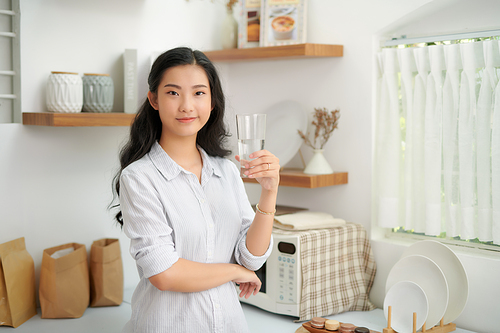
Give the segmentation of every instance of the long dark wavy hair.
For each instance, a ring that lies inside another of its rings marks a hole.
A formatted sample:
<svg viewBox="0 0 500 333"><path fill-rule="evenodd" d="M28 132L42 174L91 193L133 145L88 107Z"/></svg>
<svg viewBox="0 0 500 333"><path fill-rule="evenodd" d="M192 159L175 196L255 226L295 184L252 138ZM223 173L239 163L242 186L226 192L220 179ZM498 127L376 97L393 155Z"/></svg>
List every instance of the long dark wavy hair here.
<svg viewBox="0 0 500 333"><path fill-rule="evenodd" d="M209 156L226 157L232 152L224 147L229 134L224 123L225 99L216 68L202 52L185 47L178 47L165 52L158 57L153 64L148 79L149 91L156 94L160 83L166 70L173 67L184 65L197 65L204 69L210 85L212 109L209 119L203 128L198 132L196 142ZM114 204L120 193L120 177L123 170L132 163L140 159L149 152L154 143L159 140L162 132L162 125L159 112L152 107L147 97L139 110L131 126L129 140L122 148L119 155L120 168L113 180L113 201L109 207L116 208L120 205ZM117 222L123 227L123 219L121 209L115 216Z"/></svg>

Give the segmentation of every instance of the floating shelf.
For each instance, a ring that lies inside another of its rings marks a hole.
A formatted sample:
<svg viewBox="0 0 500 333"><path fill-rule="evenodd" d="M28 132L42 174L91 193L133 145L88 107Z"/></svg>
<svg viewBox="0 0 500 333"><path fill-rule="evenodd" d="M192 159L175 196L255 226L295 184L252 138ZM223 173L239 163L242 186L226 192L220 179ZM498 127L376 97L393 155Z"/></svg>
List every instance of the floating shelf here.
<svg viewBox="0 0 500 333"><path fill-rule="evenodd" d="M314 175L304 174L302 169L293 169L285 169L280 172L280 186L285 186L307 188L314 188L330 186L336 185L347 184L348 182L348 172L337 172L332 174L320 175ZM256 179L244 178L243 177L243 181L247 183L257 183Z"/></svg>
<svg viewBox="0 0 500 333"><path fill-rule="evenodd" d="M299 59L329 57L343 57L343 45L319 44L306 43L304 44L287 45L279 46L263 47L236 49L230 49L204 52L209 59L214 62L237 62L261 60L295 59Z"/></svg>
<svg viewBox="0 0 500 333"><path fill-rule="evenodd" d="M58 127L64 126L68 127L91 126L130 126L134 119L135 114L127 114L122 112L100 113L81 112L77 113L67 113L45 112L23 112L23 124L26 125L51 126Z"/></svg>
<svg viewBox="0 0 500 333"><path fill-rule="evenodd" d="M211 61L216 62L239 62L265 60L296 59L321 58L328 57L343 57L343 45L338 45L306 43L302 44L267 47L262 47L243 49L234 49L204 52ZM31 125L60 127L101 126L130 126L135 117L135 114L126 114L122 112L104 113L91 113L87 112L73 113L33 112L23 112L23 125ZM348 172L341 172L324 175L310 175L304 174L302 169L283 169L280 174L280 186L286 186L306 188L314 188L345 184L348 184ZM256 179L242 178L245 183L257 183Z"/></svg>
<svg viewBox="0 0 500 333"><path fill-rule="evenodd" d="M211 61L218 62L237 62L261 60L300 59L330 57L343 57L343 45L319 44L306 43L301 44L241 49L233 49L204 52ZM105 113L92 113L88 112L70 113L36 112L23 112L23 125L53 126L57 127L62 126L73 127L86 126L130 126L136 114L126 114L121 112Z"/></svg>

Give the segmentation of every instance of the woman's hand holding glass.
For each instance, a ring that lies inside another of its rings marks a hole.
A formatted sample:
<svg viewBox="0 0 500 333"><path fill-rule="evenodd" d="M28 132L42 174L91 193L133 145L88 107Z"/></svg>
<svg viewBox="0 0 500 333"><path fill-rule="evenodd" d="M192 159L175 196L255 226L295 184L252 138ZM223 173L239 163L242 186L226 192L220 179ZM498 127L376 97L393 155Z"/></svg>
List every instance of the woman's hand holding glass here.
<svg viewBox="0 0 500 333"><path fill-rule="evenodd" d="M280 167L278 158L270 152L266 150L262 150L251 153L249 157L252 159L241 165L246 170L242 173L249 178L255 178L261 185L263 189L271 191L272 190L277 190L279 183L279 175ZM241 163L240 156L236 155L236 160Z"/></svg>

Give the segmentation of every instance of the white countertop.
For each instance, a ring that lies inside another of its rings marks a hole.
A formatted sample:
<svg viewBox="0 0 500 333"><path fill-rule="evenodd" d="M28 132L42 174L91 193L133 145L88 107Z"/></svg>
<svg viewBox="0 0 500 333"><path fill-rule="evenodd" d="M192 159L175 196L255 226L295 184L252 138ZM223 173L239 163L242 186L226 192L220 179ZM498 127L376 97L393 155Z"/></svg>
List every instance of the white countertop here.
<svg viewBox="0 0 500 333"><path fill-rule="evenodd" d="M132 291L126 290L124 294L124 301L120 306L92 308L87 308L84 314L81 318L69 319L41 319L41 308L37 309L38 314L17 328L0 326L0 333L6 332L19 333L56 333L60 332L83 333L120 333L126 322L130 319L131 313L131 307L130 302ZM271 313L247 304L241 304L248 323L251 333L295 333L302 323L293 322L298 318L281 315ZM326 317L325 318L351 323L357 326L363 326L381 332L387 324L382 309L376 309L372 311L363 312L359 311L353 312L348 312ZM454 332L459 333L475 333L473 332L457 328Z"/></svg>
<svg viewBox="0 0 500 333"><path fill-rule="evenodd" d="M298 318L281 315L273 314L253 306L246 304L242 304L242 305L251 333L263 333L267 332L278 333L293 333L302 326L302 322L293 322ZM382 330L386 324L382 310L376 308L376 310L365 312L348 312L332 316L325 317L325 318L337 320L341 322L351 323L357 326L363 326L373 330L382 332Z"/></svg>
<svg viewBox="0 0 500 333"><path fill-rule="evenodd" d="M112 307L88 308L81 318L71 319L41 319L41 312L38 308L38 314L27 321L16 329L4 326L0 327L0 332L25 333L56 333L60 332L85 333L120 333L124 325L130 318L131 312L131 304L123 302L120 306ZM276 315L247 304L242 305L251 333L293 333L302 325L293 321L297 318L280 315ZM377 309L369 312L349 312L327 317L325 318L334 319L343 322L348 322L360 326L364 326L373 330L382 331L386 324L382 309ZM463 330L457 328L456 333L471 333L472 331Z"/></svg>
<svg viewBox="0 0 500 333"><path fill-rule="evenodd" d="M293 322L298 318L273 314L253 306L246 304L242 304L243 310L245 314L251 333L294 333L302 324L302 322L299 323ZM386 327L387 323L382 309L376 309L372 311L359 311L347 312L331 316L326 316L327 319L334 319L340 322L351 323L357 326L362 326L380 332ZM474 333L474 332L457 328L454 332L459 333Z"/></svg>

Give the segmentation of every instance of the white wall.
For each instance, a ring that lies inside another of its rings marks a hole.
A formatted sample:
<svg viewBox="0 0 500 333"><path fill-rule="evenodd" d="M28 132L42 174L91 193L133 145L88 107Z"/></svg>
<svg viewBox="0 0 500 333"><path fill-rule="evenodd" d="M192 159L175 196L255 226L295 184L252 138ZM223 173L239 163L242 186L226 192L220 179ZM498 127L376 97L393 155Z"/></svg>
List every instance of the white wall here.
<svg viewBox="0 0 500 333"><path fill-rule="evenodd" d="M359 223L371 231L371 179L373 38L382 34L389 34L415 20L415 13L434 13L451 1L401 0L316 0L309 1L308 42L344 44L344 57L327 59L272 61L232 64L219 64L228 99L228 113L262 111L278 101L293 99L310 111L315 107L340 108L342 116L339 125L326 147L325 155L334 169L349 171L349 184L327 188L311 189L281 188L278 199L279 204L300 206L323 211ZM125 268L125 287L133 287L137 280L135 264L128 254L128 241L114 223L106 207L111 197L111 178L117 166L117 152L127 133L127 128L51 128L6 124L0 127L0 243L23 236L35 261L38 275L43 249L68 242L86 243L88 250L93 240L105 237L120 237ZM45 82L51 71L97 72L110 73L115 82L115 112L123 108L121 57L124 48L139 49L140 93L145 96L149 57L152 52L184 44L203 50L219 49L220 24L225 13L221 0L169 0L109 0L105 1L23 0L21 4L22 14L22 97L23 111L45 111ZM378 306L382 306L384 277L398 258L404 247L376 239L373 247L379 269L371 297ZM493 280L482 280L492 270L472 265L476 257L470 257L468 271L474 285L486 281L472 298L464 315L468 319L478 313L488 313L492 306L479 301L479 296L494 295L487 299L500 299ZM485 323L458 321L459 325L483 324L482 332L491 332L490 328L499 324L498 318L491 318ZM251 200L256 201L259 186L247 185ZM302 152L307 161L311 156L309 149L303 145ZM416 16L426 29L427 16ZM300 166L300 159L296 157L288 166ZM473 22L477 25L483 18L476 13ZM495 260L492 268L500 267Z"/></svg>

